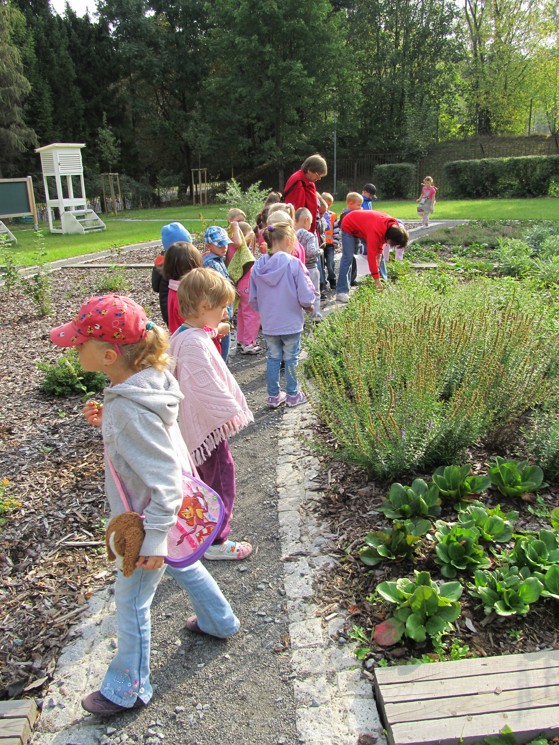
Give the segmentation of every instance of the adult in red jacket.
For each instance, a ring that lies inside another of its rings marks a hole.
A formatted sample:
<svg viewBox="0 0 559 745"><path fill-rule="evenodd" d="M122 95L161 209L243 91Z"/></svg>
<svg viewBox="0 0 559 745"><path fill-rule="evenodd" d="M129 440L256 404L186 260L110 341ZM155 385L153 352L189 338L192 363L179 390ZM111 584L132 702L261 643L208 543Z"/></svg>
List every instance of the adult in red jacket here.
<svg viewBox="0 0 559 745"><path fill-rule="evenodd" d="M352 260L358 246L357 239L365 241L367 245L367 257L370 271L378 289L382 289L379 270L379 259L385 243L398 248L406 248L409 238L408 232L396 219L385 213L377 211L361 210L351 210L341 219L342 241L342 252L336 289L336 298L338 302L347 302L349 298L349 276Z"/></svg>
<svg viewBox="0 0 559 745"><path fill-rule="evenodd" d="M316 233L317 225L317 216L320 209L322 215L326 209L326 204L318 194L315 183L327 174L327 163L322 156L315 154L306 159L299 170L292 174L286 183L283 192L283 202L292 204L296 210L303 207L307 208L310 212L312 217L310 232Z"/></svg>

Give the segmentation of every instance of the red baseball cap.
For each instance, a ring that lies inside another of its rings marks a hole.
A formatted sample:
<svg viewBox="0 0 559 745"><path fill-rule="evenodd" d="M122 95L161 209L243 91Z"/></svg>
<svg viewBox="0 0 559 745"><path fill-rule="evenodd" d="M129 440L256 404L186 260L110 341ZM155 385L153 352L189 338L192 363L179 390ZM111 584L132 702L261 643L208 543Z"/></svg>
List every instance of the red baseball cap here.
<svg viewBox="0 0 559 745"><path fill-rule="evenodd" d="M118 345L123 344L134 344L145 338L148 321L145 311L139 304L127 297L116 295L105 295L90 298L87 302L82 305L74 319L67 323L50 330L51 341L56 345L62 347L72 347L85 342L93 338Z"/></svg>

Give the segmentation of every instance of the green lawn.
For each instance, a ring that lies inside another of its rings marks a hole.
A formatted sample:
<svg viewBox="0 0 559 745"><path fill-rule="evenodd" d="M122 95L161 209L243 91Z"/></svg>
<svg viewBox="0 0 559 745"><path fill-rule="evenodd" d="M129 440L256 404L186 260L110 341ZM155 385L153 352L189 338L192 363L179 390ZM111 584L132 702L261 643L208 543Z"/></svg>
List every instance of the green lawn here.
<svg viewBox="0 0 559 745"><path fill-rule="evenodd" d="M175 221L182 222L192 233L199 233L206 224L225 224L225 215L228 208L223 205L210 205L206 207L188 206L131 211L124 213L119 213L118 217L101 216L107 226L107 230L81 235L50 234L46 223L41 225L43 239L39 239L29 225L7 224L18 239L18 244L9 249L17 266L27 266L35 264L38 248L44 247L48 261L53 261L131 244L159 239L162 225ZM559 220L559 200L551 198L519 200L438 200L433 219L488 219ZM416 205L415 201L377 201L376 208L402 219L417 219ZM333 208L339 213L346 204L337 201Z"/></svg>

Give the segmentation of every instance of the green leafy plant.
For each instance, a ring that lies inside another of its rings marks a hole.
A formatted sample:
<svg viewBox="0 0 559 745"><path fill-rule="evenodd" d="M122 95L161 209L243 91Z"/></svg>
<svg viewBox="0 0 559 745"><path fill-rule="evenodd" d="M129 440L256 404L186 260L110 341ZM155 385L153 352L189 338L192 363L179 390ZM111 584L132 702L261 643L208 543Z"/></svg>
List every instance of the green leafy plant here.
<svg viewBox="0 0 559 745"><path fill-rule="evenodd" d="M559 565L553 565L544 573L536 571L534 572L534 576L542 583L543 587L542 594L541 592L542 597L550 597L559 600Z"/></svg>
<svg viewBox="0 0 559 745"><path fill-rule="evenodd" d="M531 535L527 535L518 537L510 554L506 557L510 564L514 564L520 567L528 567L532 570L544 572L553 565L559 565L559 538L557 533L553 530L542 529L537 536Z"/></svg>
<svg viewBox="0 0 559 745"><path fill-rule="evenodd" d="M467 498L475 494L479 494L486 491L489 487L491 482L488 476L471 475L471 469L469 465L461 466L450 465L452 466L441 466L433 473L433 481L437 486L441 495L445 501L456 502Z"/></svg>
<svg viewBox="0 0 559 745"><path fill-rule="evenodd" d="M385 502L377 508L389 519L409 519L434 517L440 514L441 502L438 492L438 487L434 484L428 484L422 479L414 479L411 486L404 486L399 483L392 484Z"/></svg>
<svg viewBox="0 0 559 745"><path fill-rule="evenodd" d="M86 395L104 390L108 382L105 375L101 373L84 371L80 364L78 353L74 348L70 348L53 363L41 361L36 363L39 370L44 373L44 377L39 386L41 392L47 395L62 396L67 396L79 393Z"/></svg>
<svg viewBox="0 0 559 745"><path fill-rule="evenodd" d="M8 518L7 515L20 507L21 507L21 502L12 497L8 492L8 488L10 484L9 479L4 478L0 480L0 527L6 523Z"/></svg>
<svg viewBox="0 0 559 745"><path fill-rule="evenodd" d="M100 293L120 293L127 292L130 288L130 284L126 274L126 269L122 267L114 265L99 279L97 288Z"/></svg>
<svg viewBox="0 0 559 745"><path fill-rule="evenodd" d="M244 191L239 183L233 177L227 184L225 192L216 196L218 200L225 203L230 207L240 208L245 214L250 224L254 223L258 214L261 210L269 191L260 188L262 182L258 181L250 185L248 189Z"/></svg>
<svg viewBox="0 0 559 745"><path fill-rule="evenodd" d="M12 292L18 284L20 280L20 275L18 271L12 247L10 242L5 234L0 234L0 277L2 281L1 287L8 295Z"/></svg>
<svg viewBox="0 0 559 745"><path fill-rule="evenodd" d="M404 635L419 643L425 641L427 637L438 637L450 629L452 622L459 617L461 610L459 602L463 589L459 582L451 582L438 584L432 580L429 572L415 572L415 579L401 578L395 581L381 582L375 590L381 597L397 606L393 616L375 627L373 638L375 642L381 646L390 646L397 643Z"/></svg>
<svg viewBox="0 0 559 745"><path fill-rule="evenodd" d="M458 571L479 569L488 567L492 564L483 547L479 542L480 532L476 527L466 527L460 524L450 525L442 521L436 521L435 542L436 563L441 567L441 574L446 578L453 578L457 576Z"/></svg>
<svg viewBox="0 0 559 745"><path fill-rule="evenodd" d="M406 558L412 558L416 544L421 540L421 536L430 531L431 525L429 520L405 521L395 521L391 529L371 532L366 535L364 540L366 545L359 550L359 557L365 565L373 567L385 560L394 560Z"/></svg>
<svg viewBox="0 0 559 745"><path fill-rule="evenodd" d="M505 566L491 571L479 570L474 573L474 583L468 586L470 595L481 600L486 616L493 612L500 616L527 615L531 604L537 601L542 593L544 585L537 577L532 575L528 567Z"/></svg>
<svg viewBox="0 0 559 745"><path fill-rule="evenodd" d="M367 658L371 651L371 639L369 633L362 627L355 624L348 635L350 639L358 644L354 651L356 657L361 660Z"/></svg>
<svg viewBox="0 0 559 745"><path fill-rule="evenodd" d="M490 468L488 474L492 484L505 496L510 497L519 496L526 493L531 493L544 486L543 480L544 476L542 469L537 466L528 466L526 461L518 461L510 460L497 456L495 460L495 464Z"/></svg>
<svg viewBox="0 0 559 745"><path fill-rule="evenodd" d="M512 511L506 514L502 511L499 504L496 508L489 508L478 501L460 511L458 515L458 520L460 524L467 528L474 527L479 531L480 537L483 541L505 543L511 540L513 533L513 525L518 519L519 513L516 511Z"/></svg>

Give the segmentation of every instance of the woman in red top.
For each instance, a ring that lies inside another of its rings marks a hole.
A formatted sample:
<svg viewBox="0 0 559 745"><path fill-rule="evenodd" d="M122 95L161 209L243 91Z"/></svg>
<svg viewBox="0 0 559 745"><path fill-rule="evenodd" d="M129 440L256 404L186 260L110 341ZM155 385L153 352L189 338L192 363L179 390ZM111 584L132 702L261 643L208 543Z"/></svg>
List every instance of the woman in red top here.
<svg viewBox="0 0 559 745"><path fill-rule="evenodd" d="M299 170L292 174L285 185L283 193L283 201L292 204L295 210L304 207L310 211L313 220L311 225L310 232L317 233L317 217L318 213L322 214L326 211L327 205L317 192L316 184L322 177L327 175L327 163L322 156L315 154L306 159Z"/></svg>
<svg viewBox="0 0 559 745"><path fill-rule="evenodd" d="M347 304L349 297L349 274L353 257L357 247L357 238L365 241L367 245L367 257L370 270L377 288L382 289L379 270L379 259L385 243L398 248L406 248L409 238L408 232L396 219L385 213L377 211L361 210L351 210L341 219L342 239L342 252L336 289L336 300Z"/></svg>

